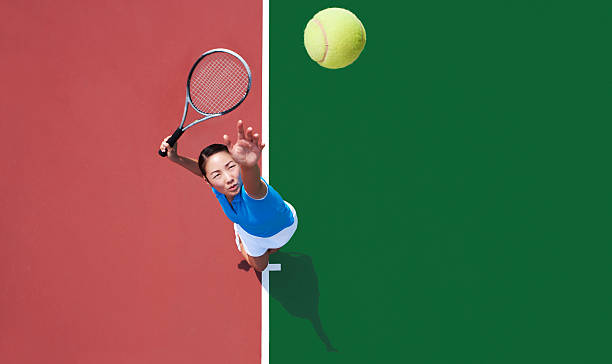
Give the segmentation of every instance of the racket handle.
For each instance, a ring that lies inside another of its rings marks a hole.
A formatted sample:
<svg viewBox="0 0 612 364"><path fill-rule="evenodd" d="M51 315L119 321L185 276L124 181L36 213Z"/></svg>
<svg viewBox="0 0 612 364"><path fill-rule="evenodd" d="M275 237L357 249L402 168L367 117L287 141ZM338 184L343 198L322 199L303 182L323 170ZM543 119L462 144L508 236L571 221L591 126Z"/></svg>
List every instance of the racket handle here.
<svg viewBox="0 0 612 364"><path fill-rule="evenodd" d="M167 141L170 147L173 147L184 131L179 127L175 131L172 135ZM162 152L161 148L159 151L158 149L158 154L162 157L166 157L167 155L167 150Z"/></svg>

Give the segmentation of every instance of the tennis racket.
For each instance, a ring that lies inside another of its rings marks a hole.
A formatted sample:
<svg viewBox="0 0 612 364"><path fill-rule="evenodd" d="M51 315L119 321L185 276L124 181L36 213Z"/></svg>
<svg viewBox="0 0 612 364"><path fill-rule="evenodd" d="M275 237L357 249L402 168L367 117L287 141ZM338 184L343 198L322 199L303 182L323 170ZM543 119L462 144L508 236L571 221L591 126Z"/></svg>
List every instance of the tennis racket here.
<svg viewBox="0 0 612 364"><path fill-rule="evenodd" d="M199 57L190 70L187 82L185 106L182 120L179 126L167 141L170 147L173 147L181 136L187 129L208 119L226 114L238 107L245 99L251 87L251 72L249 66L241 56L231 50L218 48L207 51ZM189 105L203 117L196 120L184 127ZM167 157L167 151L158 150L159 156Z"/></svg>

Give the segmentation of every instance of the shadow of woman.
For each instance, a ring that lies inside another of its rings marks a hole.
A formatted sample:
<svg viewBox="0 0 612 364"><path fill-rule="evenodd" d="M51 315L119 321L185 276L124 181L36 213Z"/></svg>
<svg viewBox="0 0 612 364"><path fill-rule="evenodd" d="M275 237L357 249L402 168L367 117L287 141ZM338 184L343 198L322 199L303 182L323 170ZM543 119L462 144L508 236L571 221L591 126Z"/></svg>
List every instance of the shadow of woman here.
<svg viewBox="0 0 612 364"><path fill-rule="evenodd" d="M270 292L270 296L281 304L285 309L291 315L309 320L312 324L315 331L326 347L327 351L338 351L332 345L323 328L318 311L319 299L318 281L311 258L305 254L294 252L285 252L279 251L271 256L271 263L281 263L281 270L280 274L274 274L271 278L272 282Z"/></svg>

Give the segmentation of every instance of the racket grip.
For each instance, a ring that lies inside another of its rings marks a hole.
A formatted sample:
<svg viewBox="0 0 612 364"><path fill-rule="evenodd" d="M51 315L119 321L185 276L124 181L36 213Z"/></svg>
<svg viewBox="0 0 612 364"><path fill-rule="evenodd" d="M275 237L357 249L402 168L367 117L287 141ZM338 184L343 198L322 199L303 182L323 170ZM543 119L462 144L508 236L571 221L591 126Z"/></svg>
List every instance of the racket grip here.
<svg viewBox="0 0 612 364"><path fill-rule="evenodd" d="M180 127L176 129L172 135L167 141L170 147L173 147L184 131ZM167 151L162 151L162 149L158 150L158 154L162 157L166 157L167 155Z"/></svg>

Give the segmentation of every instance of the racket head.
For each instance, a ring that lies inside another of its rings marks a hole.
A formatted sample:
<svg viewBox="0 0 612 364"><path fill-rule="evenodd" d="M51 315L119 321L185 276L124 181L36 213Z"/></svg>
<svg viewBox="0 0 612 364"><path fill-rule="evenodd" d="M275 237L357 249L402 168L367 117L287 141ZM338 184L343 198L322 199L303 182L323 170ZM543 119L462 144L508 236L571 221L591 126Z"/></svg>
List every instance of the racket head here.
<svg viewBox="0 0 612 364"><path fill-rule="evenodd" d="M245 60L235 52L227 49L219 48L208 51L201 55L191 68L187 82L187 95L189 103L199 113L207 115L220 115L225 114L233 110L243 102L251 88L251 71Z"/></svg>

